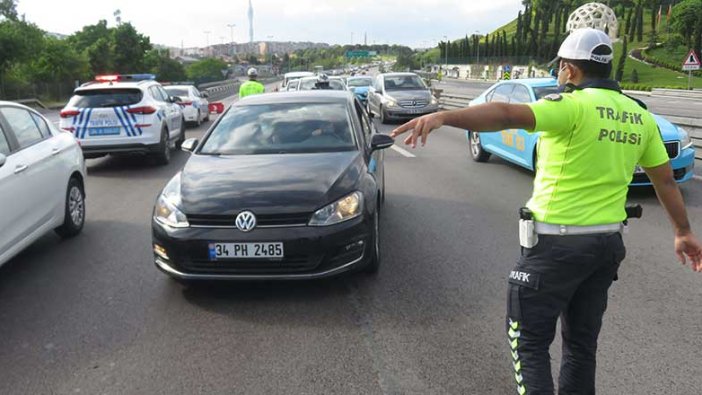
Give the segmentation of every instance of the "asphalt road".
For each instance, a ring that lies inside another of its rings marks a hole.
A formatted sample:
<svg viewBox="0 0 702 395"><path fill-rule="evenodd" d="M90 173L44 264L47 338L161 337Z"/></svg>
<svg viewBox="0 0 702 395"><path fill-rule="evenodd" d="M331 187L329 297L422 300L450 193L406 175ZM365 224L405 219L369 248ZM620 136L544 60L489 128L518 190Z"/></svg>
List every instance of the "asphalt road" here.
<svg viewBox="0 0 702 395"><path fill-rule="evenodd" d="M157 193L187 160L188 154L178 151L169 166L159 168L138 158L107 158L88 161L87 221L83 234L67 242L49 234L0 269L0 394L513 394L515 386L504 326L506 277L518 257L516 211L530 195L533 174L495 158L484 164L471 162L463 131L444 128L432 135L425 149L409 150L413 157L387 150L387 199L382 218L381 239L384 261L377 277L359 274L325 281L286 283L210 284L186 288L168 279L153 266L150 240L150 215ZM702 277L675 262L670 225L650 189L632 192L631 200L644 204L645 218L636 221L626 239L629 254L610 293L610 304L601 335L598 376L598 394L698 394L702 385L700 373ZM695 181L683 187L692 221L701 232L702 183ZM187 131L190 138L201 135L207 126ZM554 368L558 363L559 342L554 343Z"/></svg>
<svg viewBox="0 0 702 395"><path fill-rule="evenodd" d="M658 97L646 95L633 95L646 103L650 111L662 115L693 118L699 118L702 111L702 106L699 101L678 98L664 97ZM460 94L472 97L477 97L489 87L495 83L495 81L486 82L482 81L445 78L440 82L432 81L432 88L442 89L446 92Z"/></svg>

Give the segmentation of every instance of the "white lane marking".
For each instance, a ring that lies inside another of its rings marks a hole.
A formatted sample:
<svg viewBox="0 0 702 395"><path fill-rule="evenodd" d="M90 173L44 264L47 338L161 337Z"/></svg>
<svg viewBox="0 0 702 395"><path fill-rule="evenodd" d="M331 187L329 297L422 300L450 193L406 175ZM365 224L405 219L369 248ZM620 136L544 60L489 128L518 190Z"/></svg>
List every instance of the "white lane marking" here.
<svg viewBox="0 0 702 395"><path fill-rule="evenodd" d="M405 157L409 158L413 158L417 157L413 154L395 145L394 145L390 147L392 149L400 154Z"/></svg>

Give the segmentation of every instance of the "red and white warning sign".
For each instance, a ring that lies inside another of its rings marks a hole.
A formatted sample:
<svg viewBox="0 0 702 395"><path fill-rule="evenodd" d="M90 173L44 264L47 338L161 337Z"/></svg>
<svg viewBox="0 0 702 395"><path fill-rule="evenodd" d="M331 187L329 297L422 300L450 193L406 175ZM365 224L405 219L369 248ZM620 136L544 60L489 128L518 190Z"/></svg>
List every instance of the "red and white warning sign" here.
<svg viewBox="0 0 702 395"><path fill-rule="evenodd" d="M699 70L701 66L700 60L699 59L693 48L689 53L686 58L684 64L683 62L682 70L686 71L693 70Z"/></svg>

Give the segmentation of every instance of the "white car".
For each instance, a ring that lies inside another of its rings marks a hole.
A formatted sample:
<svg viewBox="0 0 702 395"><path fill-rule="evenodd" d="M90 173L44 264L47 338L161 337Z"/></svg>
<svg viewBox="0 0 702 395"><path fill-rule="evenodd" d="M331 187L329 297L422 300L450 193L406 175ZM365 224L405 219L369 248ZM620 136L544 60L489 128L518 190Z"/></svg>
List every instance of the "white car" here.
<svg viewBox="0 0 702 395"><path fill-rule="evenodd" d="M73 96L60 114L60 129L73 133L78 140L86 158L95 158L110 154L139 153L152 155L160 164L167 164L170 160L170 151L173 147L178 148L185 138L185 122L182 109L177 103L178 99L169 95L150 73L137 75L120 75L98 76L94 82L87 83L76 89Z"/></svg>
<svg viewBox="0 0 702 395"><path fill-rule="evenodd" d="M312 72L292 72L284 74L284 78L280 88L280 91L287 91L288 84L292 81L302 78L315 76L316 75Z"/></svg>
<svg viewBox="0 0 702 395"><path fill-rule="evenodd" d="M210 120L209 111L209 103L207 99L208 95L207 92L200 92L195 86L189 85L169 85L164 87L165 90L170 96L177 97L181 100L177 103L182 107L185 121L193 123L200 127L203 121L207 122Z"/></svg>
<svg viewBox="0 0 702 395"><path fill-rule="evenodd" d="M86 169L80 146L71 134L61 132L36 111L15 103L0 101L0 265L5 263L43 235L53 229L62 237L72 237L81 232L85 220L85 194L84 184Z"/></svg>

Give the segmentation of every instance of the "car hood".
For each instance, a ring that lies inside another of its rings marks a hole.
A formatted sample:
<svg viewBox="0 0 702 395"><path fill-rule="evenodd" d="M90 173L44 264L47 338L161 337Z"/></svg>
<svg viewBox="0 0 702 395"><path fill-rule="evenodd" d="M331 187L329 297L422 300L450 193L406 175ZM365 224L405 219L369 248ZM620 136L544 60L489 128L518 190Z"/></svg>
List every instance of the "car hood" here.
<svg viewBox="0 0 702 395"><path fill-rule="evenodd" d="M660 130L663 141L678 140L682 139L682 132L673 124L661 116L654 114L653 115Z"/></svg>
<svg viewBox="0 0 702 395"><path fill-rule="evenodd" d="M396 91L387 91L385 95L397 101L404 100L418 100L422 99L430 101L432 96L430 90L400 90Z"/></svg>
<svg viewBox="0 0 702 395"><path fill-rule="evenodd" d="M235 214L245 209L262 214L311 213L354 190L363 168L363 157L357 150L348 152L304 154L214 156L200 155L193 155L187 163L181 174L181 209L185 214L208 215L222 215Z"/></svg>

